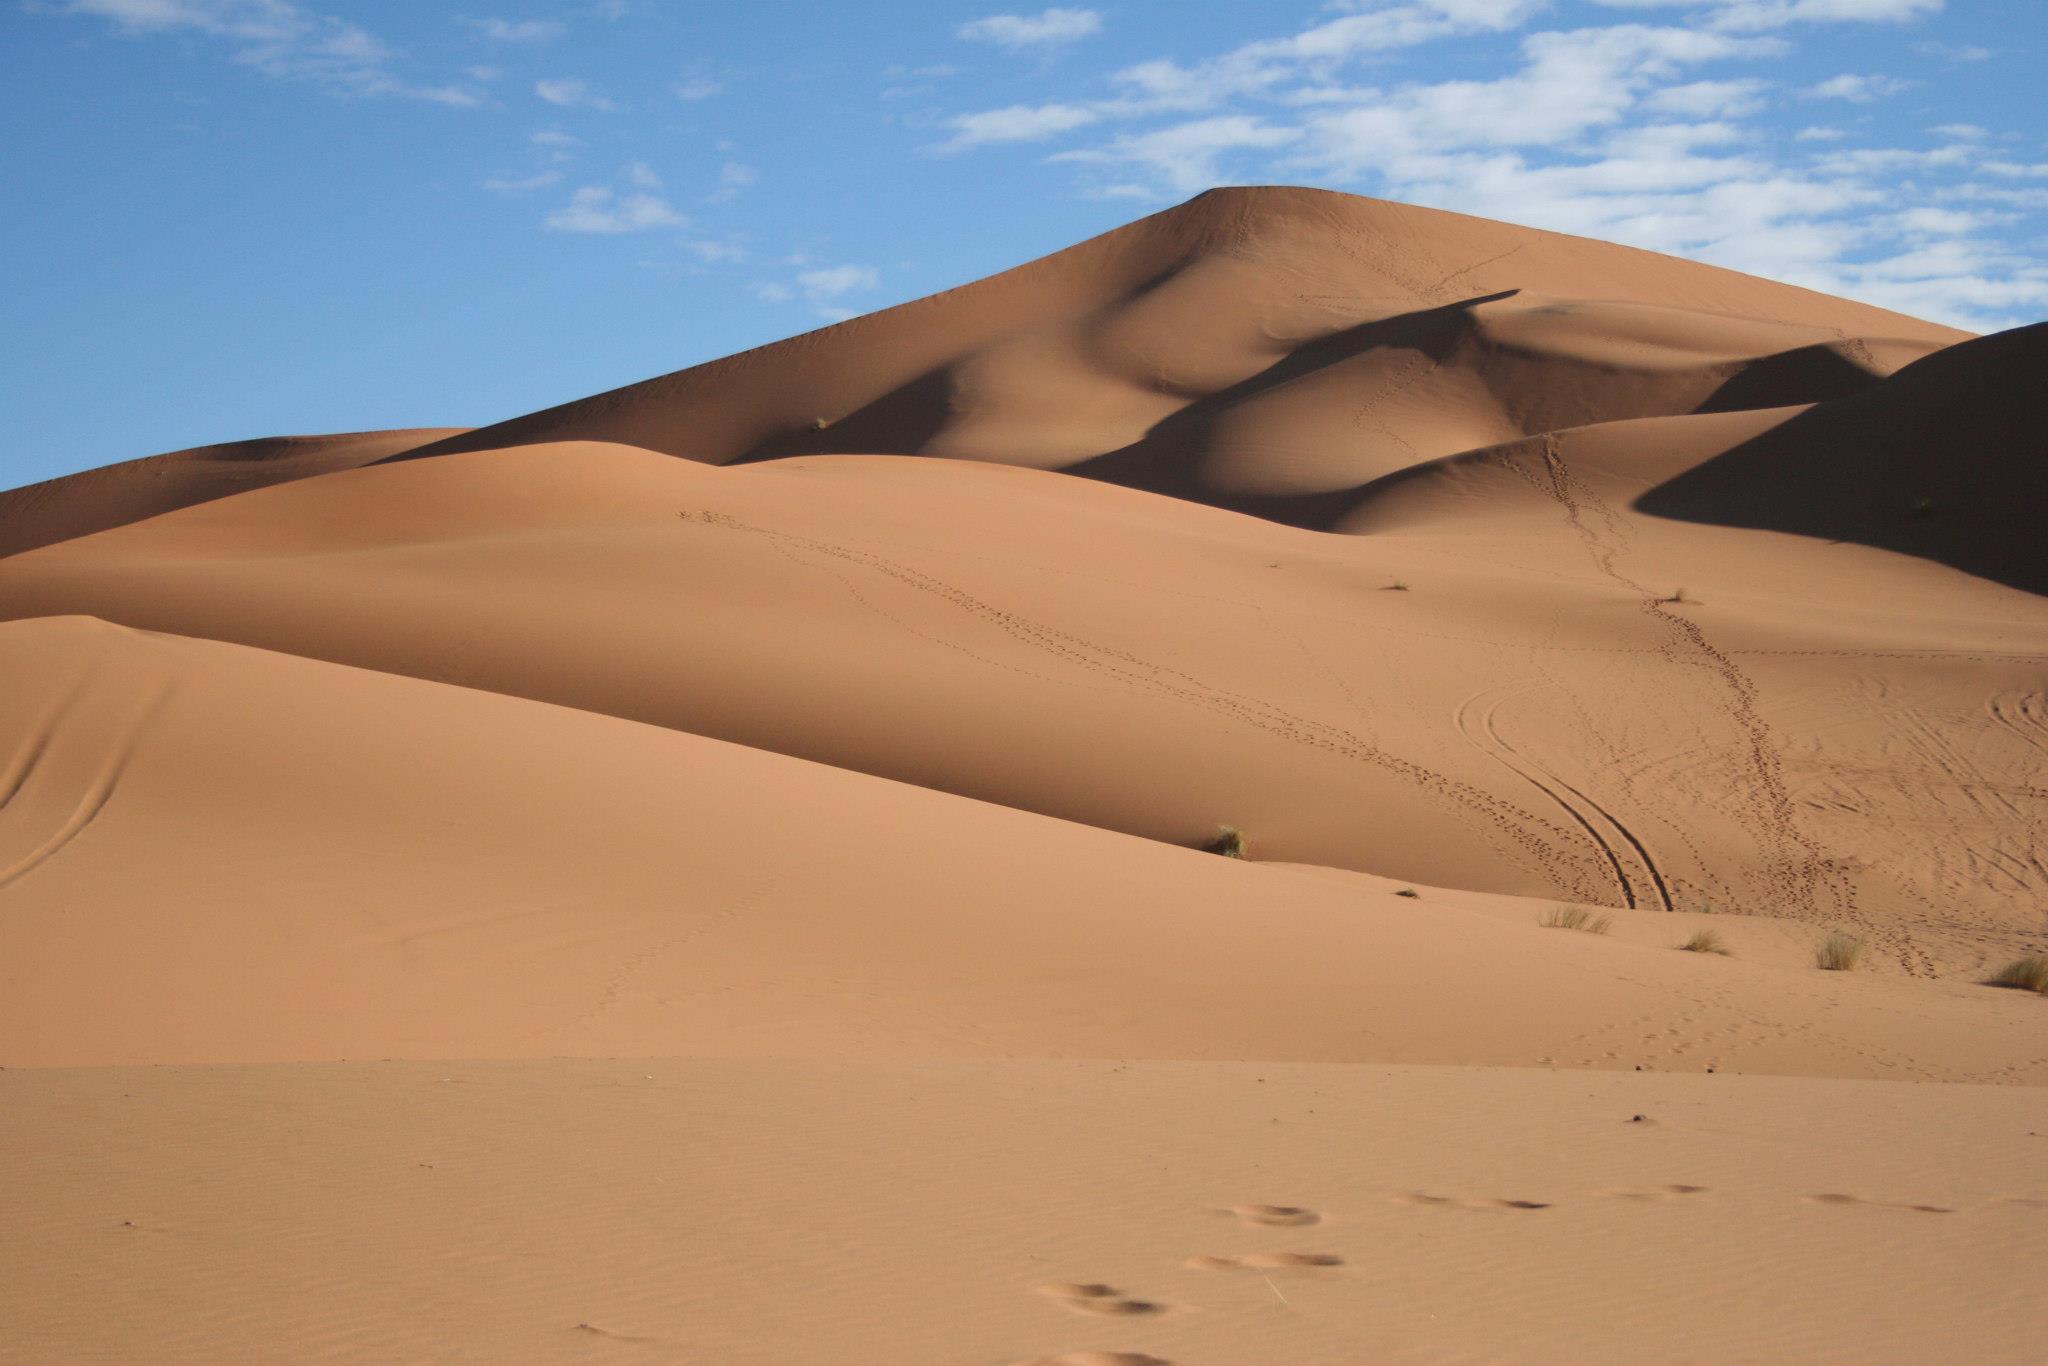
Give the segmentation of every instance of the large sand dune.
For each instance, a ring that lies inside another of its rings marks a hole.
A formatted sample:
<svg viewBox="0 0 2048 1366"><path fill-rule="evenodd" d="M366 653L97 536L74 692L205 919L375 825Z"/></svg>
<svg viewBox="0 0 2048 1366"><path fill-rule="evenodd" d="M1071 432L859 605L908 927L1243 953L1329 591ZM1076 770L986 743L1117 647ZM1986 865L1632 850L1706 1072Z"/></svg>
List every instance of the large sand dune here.
<svg viewBox="0 0 2048 1366"><path fill-rule="evenodd" d="M988 281L494 427L280 439L152 457L0 497L0 1066L10 1194L0 1198L0 1361L1244 1362L2030 1359L2048 1029L2042 997L1983 985L2007 961L2048 950L2048 565L2039 327L1980 338L1759 279L1604 244L1318 191L1220 191ZM1247 1225L1214 1211L1269 1202L1319 1209L1317 1224ZM1869 944L1858 972L1817 971L1814 944L1837 930ZM1560 905L1610 917L1605 936L1539 926ZM1199 852L1227 824L1249 840L1247 860ZM1708 929L1733 956L1674 951ZM357 1295L370 1263L403 1292ZM638 1136L592 1146L595 1115ZM1902 1279L1933 1306L1902 1316Z"/></svg>

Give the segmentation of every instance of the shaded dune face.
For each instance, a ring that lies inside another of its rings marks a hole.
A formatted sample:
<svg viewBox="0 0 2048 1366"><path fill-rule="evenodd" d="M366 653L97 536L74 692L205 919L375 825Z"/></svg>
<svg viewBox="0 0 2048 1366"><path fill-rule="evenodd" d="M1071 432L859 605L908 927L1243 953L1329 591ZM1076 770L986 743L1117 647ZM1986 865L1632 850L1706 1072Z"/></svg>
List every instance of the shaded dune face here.
<svg viewBox="0 0 2048 1366"><path fill-rule="evenodd" d="M166 456L9 495L0 576L0 619L82 616L654 726L1155 842L1201 848L1235 826L1262 860L1494 896L1661 915L1738 911L1808 931L1853 928L1886 970L1933 978L1978 972L1997 953L2038 949L2048 636L2028 507L2042 470L2024 415L2039 330L1979 339L1862 305L1625 248L1319 191L1220 191L1002 275L813 334L472 432L306 438ZM23 816L23 858L51 831ZM42 752L25 719L17 753Z"/></svg>
<svg viewBox="0 0 2048 1366"><path fill-rule="evenodd" d="M820 452L924 454L1062 469L1242 510L1269 511L1245 500L1332 492L1422 460L1542 431L1622 418L1805 403L1841 396L1964 334L1807 291L1625 248L1330 192L1270 188L1220 191L987 280L801 337L428 445L423 454L564 439L619 441L718 464Z"/></svg>

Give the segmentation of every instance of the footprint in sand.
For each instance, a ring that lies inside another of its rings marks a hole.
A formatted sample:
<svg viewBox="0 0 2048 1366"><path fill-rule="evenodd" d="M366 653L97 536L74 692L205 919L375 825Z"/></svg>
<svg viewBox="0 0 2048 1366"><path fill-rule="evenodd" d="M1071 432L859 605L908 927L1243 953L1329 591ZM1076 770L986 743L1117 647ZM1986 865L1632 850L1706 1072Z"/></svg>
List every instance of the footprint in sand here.
<svg viewBox="0 0 2048 1366"><path fill-rule="evenodd" d="M1190 1258L1184 1264L1193 1269L1221 1271L1250 1270L1264 1271L1338 1267L1344 1265L1344 1259L1336 1254L1289 1252L1274 1252L1229 1256L1202 1255Z"/></svg>
<svg viewBox="0 0 2048 1366"><path fill-rule="evenodd" d="M1055 1283L1038 1288L1038 1293L1048 1296L1074 1312L1102 1316L1138 1316L1160 1313L1164 1307L1158 1303L1124 1296L1112 1286L1100 1283Z"/></svg>
<svg viewBox="0 0 2048 1366"><path fill-rule="evenodd" d="M1954 1213L1954 1208L1927 1204L1901 1203L1870 1200L1848 1194L1836 1193L1825 1193L1805 1196L1808 1202L1826 1205L1838 1206L1859 1205L1877 1208L1926 1213Z"/></svg>
<svg viewBox="0 0 2048 1366"><path fill-rule="evenodd" d="M1601 1193L1610 1197L1640 1202L1661 1202L1707 1192L1704 1186L1681 1184L1671 1184L1640 1189L1613 1189Z"/></svg>
<svg viewBox="0 0 2048 1366"><path fill-rule="evenodd" d="M1514 1210L1531 1211L1552 1208L1548 1203L1528 1200L1497 1198L1469 1199L1415 1192L1395 1197L1403 1202L1427 1207L1450 1208L1473 1210Z"/></svg>
<svg viewBox="0 0 2048 1366"><path fill-rule="evenodd" d="M1227 1211L1245 1223L1271 1227L1298 1227L1315 1225L1321 1221L1321 1215L1315 1211L1300 1207L1265 1204L1249 1204L1232 1207Z"/></svg>

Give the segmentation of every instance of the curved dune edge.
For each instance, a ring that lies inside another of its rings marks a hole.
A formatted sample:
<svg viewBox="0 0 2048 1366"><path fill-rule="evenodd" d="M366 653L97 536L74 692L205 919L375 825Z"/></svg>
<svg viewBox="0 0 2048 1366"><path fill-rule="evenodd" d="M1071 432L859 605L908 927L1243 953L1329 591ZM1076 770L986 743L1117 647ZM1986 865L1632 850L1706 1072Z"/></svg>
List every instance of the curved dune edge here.
<svg viewBox="0 0 2048 1366"><path fill-rule="evenodd" d="M372 463L400 451L452 437L465 429L444 427L262 438L181 450L110 465L0 493L0 558L102 531L241 492Z"/></svg>
<svg viewBox="0 0 2048 1366"><path fill-rule="evenodd" d="M843 1054L1419 1061L1702 1069L1937 1080L2048 1080L2028 1032L2040 1002L1971 986L1823 974L1804 966L1670 952L1681 918L1648 914L1621 939L1601 939L1508 921L1380 884L1223 859L608 717L213 643L137 633L80 618L0 626L10 693L0 704L9 772L0 889L0 957L38 966L0 994L0 1035L10 1065L470 1056Z"/></svg>
<svg viewBox="0 0 2048 1366"><path fill-rule="evenodd" d="M1635 497L1783 419L1780 411L1617 422L1430 466L1365 491L1351 536L1325 536L1053 473L921 457L809 457L724 469L607 443L533 445L353 470L228 498L0 563L0 618L78 614L576 707L1177 844L1198 845L1226 822L1252 832L1258 860L1324 864L1440 887L1662 911L1758 913L1867 936L1879 970L1972 980L2035 943L2043 882L2028 853L2042 753L2027 742L2047 621L2040 600L1903 555L1634 514Z"/></svg>

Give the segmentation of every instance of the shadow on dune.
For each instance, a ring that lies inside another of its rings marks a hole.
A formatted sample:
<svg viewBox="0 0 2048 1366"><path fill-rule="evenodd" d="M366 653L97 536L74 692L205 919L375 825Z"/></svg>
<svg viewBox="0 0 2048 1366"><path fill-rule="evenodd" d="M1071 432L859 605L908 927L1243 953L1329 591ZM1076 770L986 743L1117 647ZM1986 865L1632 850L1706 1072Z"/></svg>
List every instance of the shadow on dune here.
<svg viewBox="0 0 2048 1366"><path fill-rule="evenodd" d="M1940 562L1975 575L2035 593L2048 592L2048 415L2042 402L2048 370L2048 324L2038 324L1952 345L1906 367L1878 386L1816 406L1647 492L1634 505L1641 512L1673 519L1799 534L1863 544Z"/></svg>

